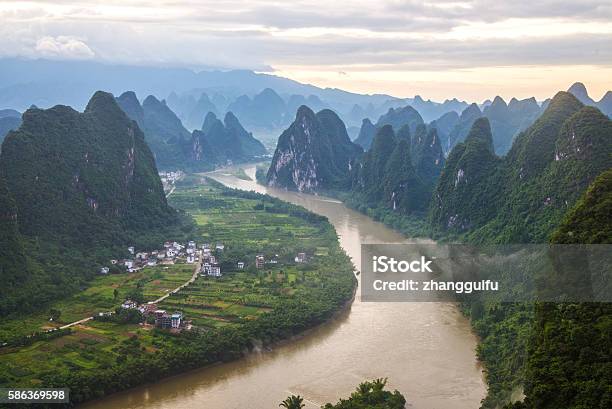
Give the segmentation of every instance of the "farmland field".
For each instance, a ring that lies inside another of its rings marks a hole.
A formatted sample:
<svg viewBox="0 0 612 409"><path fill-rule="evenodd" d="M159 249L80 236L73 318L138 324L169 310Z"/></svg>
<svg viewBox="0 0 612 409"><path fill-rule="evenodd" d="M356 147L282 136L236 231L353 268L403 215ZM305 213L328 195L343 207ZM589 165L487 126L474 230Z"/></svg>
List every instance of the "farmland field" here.
<svg viewBox="0 0 612 409"><path fill-rule="evenodd" d="M142 381L213 362L238 357L254 338L268 343L289 336L325 320L351 297L355 282L349 259L339 247L335 232L327 220L297 207L263 195L229 190L210 180L189 175L170 197L172 206L190 213L197 225L193 239L200 246L206 242L213 248L223 244L223 249L213 250L222 269L222 277L199 276L194 282L157 304L156 308L182 312L191 329L173 333L155 328L151 323L124 323L93 320L71 327L70 331L18 342L13 339L114 310L137 290L145 303L168 293L189 280L196 265L182 263L147 267L137 272L98 276L82 291L44 308L36 314L10 317L3 323L0 340L10 344L0 348L0 385L29 386L79 385L82 395L73 397L78 401L121 389ZM299 252L307 254L306 263L296 263L294 259ZM265 258L264 265L257 268L254 261L259 254ZM138 377L134 376L134 367L139 368Z"/></svg>

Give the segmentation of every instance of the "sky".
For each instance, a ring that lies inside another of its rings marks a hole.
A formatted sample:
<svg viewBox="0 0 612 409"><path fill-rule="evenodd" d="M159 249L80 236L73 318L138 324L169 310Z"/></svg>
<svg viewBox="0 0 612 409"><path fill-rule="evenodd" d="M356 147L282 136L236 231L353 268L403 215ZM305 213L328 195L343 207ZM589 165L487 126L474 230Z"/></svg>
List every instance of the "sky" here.
<svg viewBox="0 0 612 409"><path fill-rule="evenodd" d="M473 0L459 1L375 0L291 1L257 0L244 1L230 0L104 0L66 0L14 1L0 0L0 57L12 57L91 60L113 63L200 68L210 67L250 69L267 72L324 87L334 87L362 93L385 93L400 97L419 95L436 101L454 97L479 102L494 96L544 99L578 81L584 82L593 98L598 100L612 85L612 0Z"/></svg>

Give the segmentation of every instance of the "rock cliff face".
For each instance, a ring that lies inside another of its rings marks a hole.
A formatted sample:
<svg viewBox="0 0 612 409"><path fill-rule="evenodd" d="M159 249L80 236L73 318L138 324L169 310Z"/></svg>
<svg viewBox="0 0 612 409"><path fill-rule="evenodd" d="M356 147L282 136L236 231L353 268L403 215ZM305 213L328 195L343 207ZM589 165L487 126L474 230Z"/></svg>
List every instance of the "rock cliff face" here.
<svg viewBox="0 0 612 409"><path fill-rule="evenodd" d="M440 139L436 128L427 129L425 125L419 125L416 130L412 139L412 161L419 177L427 184L433 184L438 178L445 163L445 159Z"/></svg>
<svg viewBox="0 0 612 409"><path fill-rule="evenodd" d="M463 231L485 222L491 217L491 208L487 208L487 201L495 200L496 185L488 186L485 181L492 180L499 162L493 151L493 143L489 121L485 118L479 118L474 123L466 139L454 147L449 156L440 178L432 200L431 217L439 223L445 229L453 231Z"/></svg>
<svg viewBox="0 0 612 409"><path fill-rule="evenodd" d="M351 142L343 122L333 111L325 109L316 114L306 106L301 106L297 112L295 120L281 135L266 178L268 185L306 192L313 192L323 189L338 189L350 187L349 173L353 162L362 152L361 148Z"/></svg>

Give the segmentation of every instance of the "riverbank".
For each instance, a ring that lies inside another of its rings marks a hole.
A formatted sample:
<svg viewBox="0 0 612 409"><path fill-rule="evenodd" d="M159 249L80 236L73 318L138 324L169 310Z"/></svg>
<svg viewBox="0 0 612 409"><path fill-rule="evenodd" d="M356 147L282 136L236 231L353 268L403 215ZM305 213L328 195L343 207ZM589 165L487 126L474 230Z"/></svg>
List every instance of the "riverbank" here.
<svg viewBox="0 0 612 409"><path fill-rule="evenodd" d="M494 299L490 300L484 297L458 302L461 313L469 320L471 328L478 337L479 342L474 349L485 370L488 392L480 407L484 409L495 409L517 400L523 387L525 379L525 368L529 346L534 315L532 305L521 303L500 303ZM377 221L409 237L420 237L443 242L469 242L475 238L452 235L432 238L425 214L409 215L397 214L390 209L381 207L373 208L363 205L358 196L347 192L325 191L320 194L339 200L348 207ZM260 176L258 183L263 182Z"/></svg>
<svg viewBox="0 0 612 409"><path fill-rule="evenodd" d="M327 402L334 402L354 391L355 384L365 379L388 377L390 389L398 389L405 395L410 405L423 409L450 407L458 409L475 409L486 392L481 368L475 357L476 339L468 322L453 303L363 303L357 290L354 301L339 317L277 344L272 348L257 349L242 359L189 372L148 385L141 386L85 405L86 409L100 409L109 407L139 409L153 407L167 409L182 407L238 408L270 409L291 394L305 396L306 409L317 409ZM214 173L214 178L233 188L264 193L303 207L328 219L334 225L342 247L355 263L359 263L361 244L366 242L391 243L406 242L406 238L375 221L343 206L339 201L328 198L269 189L235 177L230 169ZM240 165L253 180L255 166Z"/></svg>
<svg viewBox="0 0 612 409"><path fill-rule="evenodd" d="M198 183L191 186L183 180L172 196L173 205L189 212L199 226L199 236L195 240L219 245L223 243L224 250L217 250L216 255L223 272L221 277L197 277L191 264L189 283L163 297L156 297L157 307L170 311L182 311L184 317L192 323L192 331L184 330L179 334L139 325L92 321L83 322L75 326L71 334L49 341L39 341L27 348L10 348L2 351L1 373L14 374L6 382L23 387L41 383L47 387L69 387L72 391L72 403L77 403L194 369L241 358L248 351L271 347L330 320L349 305L354 296L357 283L350 260L339 246L335 231L325 218L270 197L230 190L211 181L205 181L204 185ZM40 354L51 354L52 361L39 359ZM256 266L256 256L263 256L262 267ZM106 277L111 281L131 274ZM306 255L299 263L294 260L301 253ZM148 269L137 273L147 279ZM107 291L97 297L109 296ZM53 371L46 367L53 363Z"/></svg>

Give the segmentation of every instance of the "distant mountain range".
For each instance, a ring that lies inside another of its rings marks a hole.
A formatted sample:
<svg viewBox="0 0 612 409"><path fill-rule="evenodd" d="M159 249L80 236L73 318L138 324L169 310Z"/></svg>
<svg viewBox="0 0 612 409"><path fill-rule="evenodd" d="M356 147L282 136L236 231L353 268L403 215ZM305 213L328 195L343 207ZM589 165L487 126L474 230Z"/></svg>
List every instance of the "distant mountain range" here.
<svg viewBox="0 0 612 409"><path fill-rule="evenodd" d="M404 126L408 126L409 130L412 134L415 132L418 125L424 124L424 121L419 112L409 105L401 108L390 108L385 114L380 117L374 126L368 120L364 120L358 138L354 141L365 149L369 149L371 144L378 129L386 125L390 125L396 132Z"/></svg>
<svg viewBox="0 0 612 409"><path fill-rule="evenodd" d="M209 112L202 117L201 130L197 130L192 133L185 128L179 118L168 106L165 101L161 101L151 95L146 98L141 105L134 92L130 91L124 93L117 98L117 102L127 115L137 123L145 133L146 139L155 156L159 168L181 169L199 171L214 169L215 166L225 164L229 161L238 162L257 159L266 154L266 149L260 142L244 129L236 117L229 111L225 117L225 125L218 120L213 112Z"/></svg>
<svg viewBox="0 0 612 409"><path fill-rule="evenodd" d="M59 104L69 105L81 110L94 90L103 89L118 95L128 88L140 95L155 95L159 102L166 96L167 105L181 122L186 131L200 130L205 114L211 112L220 117L231 111L245 128L253 132L269 146L274 146L280 133L290 125L299 106L306 105L315 111L327 108L335 111L343 120L351 136L355 138L360 135L358 130L367 118L370 124L388 114L390 109L397 110L409 106L418 112L423 122L436 127L445 152L449 153L453 146L465 139L475 119L484 116L490 120L496 154L505 154L517 134L528 127L550 101L536 102L534 98L519 100L512 98L508 103L499 97L475 105L454 98L441 102L426 100L418 95L412 98L399 98L384 94L364 95L331 88L321 88L277 76L244 70L223 71L211 70L197 72L187 69L110 65L95 62L4 59L0 62L0 107L22 111L33 105L44 108ZM582 83L576 83L568 90L586 105L596 106L608 116L612 116L612 95L610 91L598 102L592 101ZM373 128L367 122L360 142L367 149L374 136ZM0 136L3 129L12 126L0 124Z"/></svg>
<svg viewBox="0 0 612 409"><path fill-rule="evenodd" d="M583 83L575 82L567 91L572 94L580 101L584 104L588 106L593 106L598 108L605 114L612 119L612 91L607 91L600 101L595 101L590 97L586 88Z"/></svg>
<svg viewBox="0 0 612 409"><path fill-rule="evenodd" d="M465 140L474 122L481 117L485 117L490 120L493 136L493 143L495 152L504 155L510 147L514 137L521 131L528 127L541 113L542 109L533 98L520 101L513 98L508 105L499 95L481 111L480 107L476 104L469 105L459 114L454 111L447 112L429 123L427 127L436 129L445 153L449 152L458 143ZM411 106L406 106L402 108L391 109L385 114L380 117L374 126L369 119L364 119L358 136L354 141L366 149L369 148L377 129L387 124L391 124L396 132L402 125L409 125L413 134L417 125L425 122L418 111Z"/></svg>

